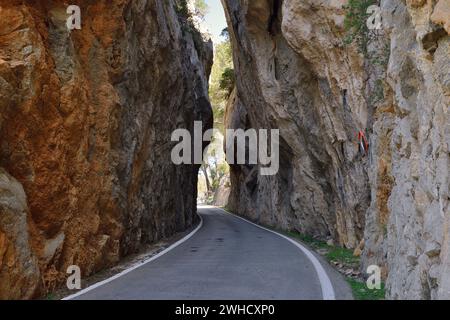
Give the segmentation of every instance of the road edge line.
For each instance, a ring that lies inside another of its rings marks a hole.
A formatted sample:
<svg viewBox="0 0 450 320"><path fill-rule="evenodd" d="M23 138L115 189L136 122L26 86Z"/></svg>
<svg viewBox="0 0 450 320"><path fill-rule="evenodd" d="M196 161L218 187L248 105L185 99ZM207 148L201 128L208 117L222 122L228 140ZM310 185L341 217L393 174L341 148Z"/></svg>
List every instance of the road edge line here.
<svg viewBox="0 0 450 320"><path fill-rule="evenodd" d="M181 239L171 245L162 251L146 260L135 265L127 269L126 269L115 275L102 281L96 283L92 285L73 294L61 299L62 300L71 300L86 293L104 285L117 279L155 260L177 247L189 239L198 232L203 225L203 220L200 214L196 213L200 219L200 221L197 227L187 235Z"/></svg>
<svg viewBox="0 0 450 320"><path fill-rule="evenodd" d="M227 211L221 208L216 207L214 208L219 209L226 213L264 230L277 235L287 240L293 244L303 252L311 262L314 267L320 283L322 292L323 300L336 300L335 293L332 283L327 273L318 259L314 255L311 251L297 241L294 240L282 234L259 225L233 213Z"/></svg>

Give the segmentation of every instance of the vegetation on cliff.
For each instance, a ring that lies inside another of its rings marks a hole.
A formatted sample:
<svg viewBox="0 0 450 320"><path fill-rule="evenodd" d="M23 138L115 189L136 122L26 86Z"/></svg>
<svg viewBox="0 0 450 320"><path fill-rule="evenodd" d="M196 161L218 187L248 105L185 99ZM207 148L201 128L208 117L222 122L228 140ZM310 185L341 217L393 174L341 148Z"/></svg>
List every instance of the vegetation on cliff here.
<svg viewBox="0 0 450 320"><path fill-rule="evenodd" d="M224 114L227 101L232 89L234 86L234 75L231 44L225 35L224 41L215 45L214 56L214 63L212 69L209 86L209 91L210 99L214 114L214 125L223 135L224 131ZM219 192L227 192L223 189L229 189L229 167L225 160L223 149L223 137L217 135L213 140L204 163L201 168L200 185L199 183L200 193L204 195L204 200L208 203L213 203Z"/></svg>

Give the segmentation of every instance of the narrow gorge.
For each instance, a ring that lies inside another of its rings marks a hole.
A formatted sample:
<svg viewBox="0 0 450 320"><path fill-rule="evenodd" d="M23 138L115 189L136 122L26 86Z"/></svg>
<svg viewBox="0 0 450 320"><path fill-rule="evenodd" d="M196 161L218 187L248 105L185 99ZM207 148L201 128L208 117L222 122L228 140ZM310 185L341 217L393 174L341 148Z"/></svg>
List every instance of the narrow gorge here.
<svg viewBox="0 0 450 320"><path fill-rule="evenodd" d="M82 27L71 31L67 26L67 0L44 1L0 0L0 299L30 299L43 297L66 284L68 266L79 265L83 278L109 268L146 246L193 228L198 224L197 205L198 179L209 174L197 164L175 165L170 156L175 144L170 138L175 129L186 129L194 135L194 122L201 120L203 133L219 122L222 129L280 129L278 174L261 176L259 164L230 164L229 182L221 175L214 199L223 207L256 223L284 231L300 233L360 253L362 273L371 265L380 265L388 299L450 299L450 0L221 0L227 22L226 35L231 44L233 71L221 60L232 83L222 115L217 109L215 94L211 94L214 45L192 20L185 0L76 0L82 12ZM366 25L369 5L378 7L380 28L370 31Z"/></svg>

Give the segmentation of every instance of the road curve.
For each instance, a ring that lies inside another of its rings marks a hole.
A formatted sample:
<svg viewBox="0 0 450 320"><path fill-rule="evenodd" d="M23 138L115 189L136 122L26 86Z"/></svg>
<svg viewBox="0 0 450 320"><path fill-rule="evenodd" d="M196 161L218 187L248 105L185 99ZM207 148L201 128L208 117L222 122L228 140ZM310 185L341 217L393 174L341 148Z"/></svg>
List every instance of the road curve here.
<svg viewBox="0 0 450 320"><path fill-rule="evenodd" d="M167 299L179 300L202 299L211 300L226 299L284 299L288 300L305 299L323 299L322 288L315 268L310 259L296 245L277 235L244 221L217 208L207 208L198 209L204 224L192 237L153 261L139 267L124 275L75 297L75 299L89 300L108 299L154 299L158 300Z"/></svg>

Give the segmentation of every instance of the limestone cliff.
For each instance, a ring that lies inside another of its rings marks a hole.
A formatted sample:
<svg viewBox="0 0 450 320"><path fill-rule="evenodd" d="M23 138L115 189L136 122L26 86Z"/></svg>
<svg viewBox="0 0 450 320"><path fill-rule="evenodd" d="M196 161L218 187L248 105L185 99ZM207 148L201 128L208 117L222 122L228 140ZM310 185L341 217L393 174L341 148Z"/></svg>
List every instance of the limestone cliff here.
<svg viewBox="0 0 450 320"><path fill-rule="evenodd" d="M121 256L136 251L141 244L152 242L187 228L196 221L196 204L197 166L173 166L169 155L174 144L169 141L172 131L177 128L193 129L193 120L204 120L205 128L212 126L212 115L207 93L207 77L212 61L212 45L206 42L177 15L175 2L154 0L76 1L81 9L82 29L69 31L66 26L66 1L40 1L0 0L0 164L0 225L0 298L27 298L50 291L65 280L67 266L80 265L83 277L115 263Z"/></svg>
<svg viewBox="0 0 450 320"><path fill-rule="evenodd" d="M387 81L392 92L392 101L386 101L392 106L384 110L379 110L374 124L373 151L373 160L369 168L371 172L372 198L371 208L367 213L365 237L366 245L364 256L365 264L384 264L388 275L387 281L388 297L396 299L450 299L450 235L449 231L450 213L449 172L450 162L450 39L448 25L450 21L450 4L449 0L429 1L390 1L382 1L384 27L389 34L391 52L388 68Z"/></svg>
<svg viewBox="0 0 450 320"><path fill-rule="evenodd" d="M226 11L234 54L237 89L230 99L226 114L228 128L280 128L280 172L272 177L258 176L258 166L234 165L231 169L231 193L229 207L240 214L262 223L309 234L324 239L332 238L340 244L351 248L364 241L363 265L377 264L381 266L387 279L388 298L450 298L449 225L449 143L450 69L449 4L447 0L425 1L381 0L383 28L377 35L379 41L368 46L366 55L361 54L356 45L344 45L345 31L344 24L346 0L330 0L318 2L313 0L222 0ZM369 154L360 153L357 136L361 129L369 141Z"/></svg>
<svg viewBox="0 0 450 320"><path fill-rule="evenodd" d="M370 195L366 170L367 160L359 151L355 139L359 131L365 129L369 120L368 107L363 94L367 86L363 60L354 48L345 48L341 40L343 36L342 2L333 1L315 5L315 1L271 1L261 0L248 2L224 1L228 15L229 25L234 51L234 58L237 77L237 93L233 107L240 115L226 116L230 127L251 128L280 128L280 172L275 176L257 176L258 166L233 166L231 176L233 188L230 207L236 211L263 223L335 240L348 247L356 246L362 237L364 228L364 216L369 203Z"/></svg>

